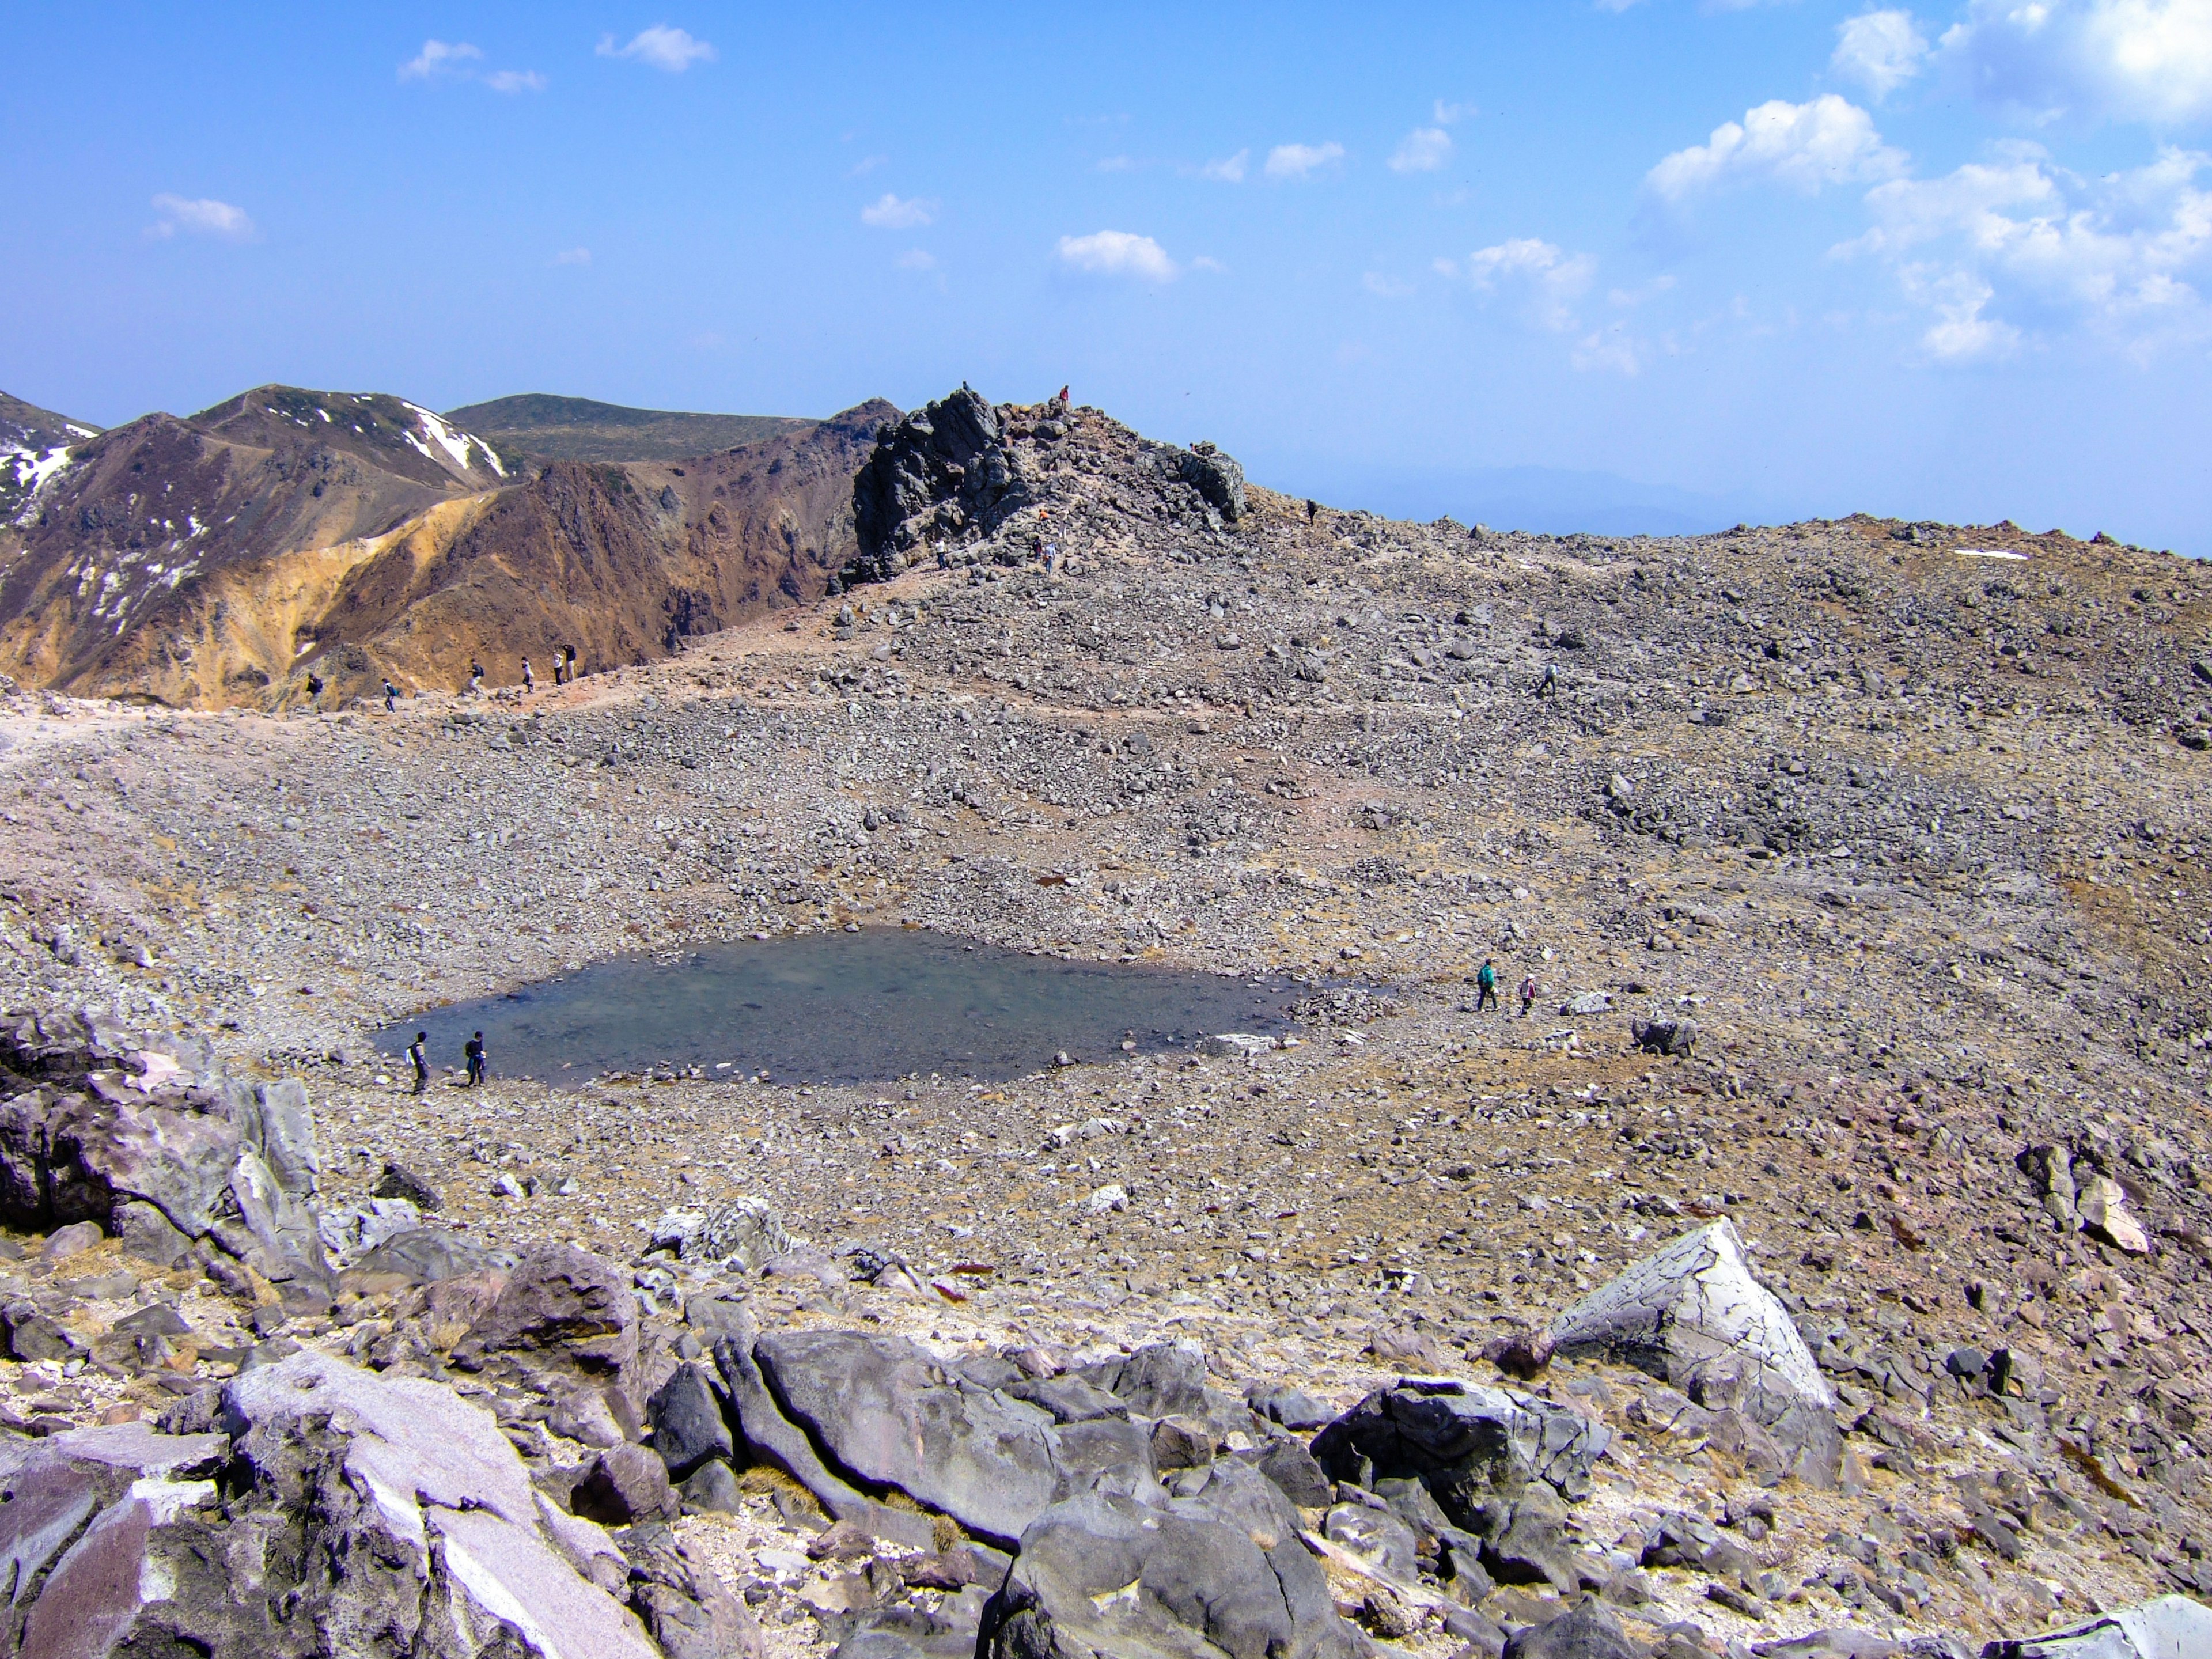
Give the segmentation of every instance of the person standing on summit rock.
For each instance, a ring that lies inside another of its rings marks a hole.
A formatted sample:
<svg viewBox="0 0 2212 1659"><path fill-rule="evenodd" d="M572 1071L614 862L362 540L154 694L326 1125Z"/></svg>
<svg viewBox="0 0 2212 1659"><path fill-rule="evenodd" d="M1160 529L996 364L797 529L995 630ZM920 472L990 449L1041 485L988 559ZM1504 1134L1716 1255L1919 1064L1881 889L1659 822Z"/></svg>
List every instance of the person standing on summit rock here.
<svg viewBox="0 0 2212 1659"><path fill-rule="evenodd" d="M1497 976L1493 962L1486 958L1476 975L1478 999L1474 1012L1480 1013L1486 1006L1495 1010L1498 1006L1496 987Z"/></svg>

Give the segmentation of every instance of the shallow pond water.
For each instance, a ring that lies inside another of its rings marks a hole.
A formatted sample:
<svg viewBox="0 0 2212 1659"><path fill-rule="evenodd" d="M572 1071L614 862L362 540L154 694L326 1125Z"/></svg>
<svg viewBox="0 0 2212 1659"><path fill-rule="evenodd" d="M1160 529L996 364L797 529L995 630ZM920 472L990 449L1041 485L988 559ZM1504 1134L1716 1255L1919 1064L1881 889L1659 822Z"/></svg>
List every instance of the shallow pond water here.
<svg viewBox="0 0 2212 1659"><path fill-rule="evenodd" d="M494 1075L580 1084L602 1073L700 1066L708 1077L742 1078L763 1070L781 1082L861 1082L922 1073L996 1081L1042 1069L1062 1050L1079 1062L1119 1057L1128 1041L1140 1052L1185 1046L1205 1035L1237 1031L1276 1034L1291 1029L1290 1006L1306 987L1133 964L1081 962L999 949L927 932L884 929L708 945L673 962L620 957L495 997L434 1008L379 1032L378 1048L397 1057L417 1030L428 1031L434 1066L458 1065L469 1033L482 1029Z"/></svg>

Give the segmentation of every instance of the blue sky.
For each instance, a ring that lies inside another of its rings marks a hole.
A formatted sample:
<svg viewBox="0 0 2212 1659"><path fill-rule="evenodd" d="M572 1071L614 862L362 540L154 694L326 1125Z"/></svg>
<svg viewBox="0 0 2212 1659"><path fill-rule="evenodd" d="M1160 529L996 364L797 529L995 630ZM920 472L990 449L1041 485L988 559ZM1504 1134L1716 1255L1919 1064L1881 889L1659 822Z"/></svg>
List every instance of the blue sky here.
<svg viewBox="0 0 2212 1659"><path fill-rule="evenodd" d="M15 9L0 81L11 209L0 223L0 389L100 422L200 407L260 381L391 391L440 408L525 390L716 411L825 413L875 394L915 404L964 380L1000 398L1073 392L1156 436L1218 441L1266 483L1392 512L1605 526L1871 512L2112 533L2197 554L2212 549L2212 0L1949 0L1918 7L1643 0L1461 3L1446 6L1200 8L439 6Z"/></svg>

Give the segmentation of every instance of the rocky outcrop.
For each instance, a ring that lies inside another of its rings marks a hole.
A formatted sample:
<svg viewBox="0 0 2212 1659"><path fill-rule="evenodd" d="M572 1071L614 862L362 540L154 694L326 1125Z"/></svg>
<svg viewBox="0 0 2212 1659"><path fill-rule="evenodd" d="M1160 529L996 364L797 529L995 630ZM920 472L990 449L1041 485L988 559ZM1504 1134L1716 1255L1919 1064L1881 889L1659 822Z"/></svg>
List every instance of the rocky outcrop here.
<svg viewBox="0 0 2212 1659"><path fill-rule="evenodd" d="M879 434L877 447L854 479L853 503L859 550L853 569L859 580L884 580L917 561L924 544L939 538L964 541L986 533L1029 501L1026 469L1009 441L1000 410L966 386L886 427Z"/></svg>
<svg viewBox="0 0 2212 1659"><path fill-rule="evenodd" d="M326 1305L333 1287L314 1199L319 1164L305 1089L296 1079L253 1085L222 1073L204 1040L130 1034L92 1015L0 1016L0 1067L32 1084L0 1103L0 1216L14 1224L45 1229L86 1221L137 1242L153 1261L174 1261L192 1240L251 1267L295 1305Z"/></svg>
<svg viewBox="0 0 2212 1659"><path fill-rule="evenodd" d="M1601 1357L1635 1366L1670 1382L1707 1409L1736 1411L1804 1454L1802 1474L1832 1468L1841 1451L1832 1415L1837 1401L1787 1310L1755 1278L1734 1224L1724 1218L1680 1236L1565 1310L1549 1328L1555 1350L1564 1355Z"/></svg>
<svg viewBox="0 0 2212 1659"><path fill-rule="evenodd" d="M2185 1595L2166 1595L2036 1637L1993 1642L1984 1649L1984 1659L2192 1659L2212 1651L2212 1610Z"/></svg>
<svg viewBox="0 0 2212 1659"><path fill-rule="evenodd" d="M985 1616L981 1653L994 1659L1085 1659L1108 1653L1132 1659L1350 1659L1366 1651L1364 1638L1336 1614L1323 1569L1299 1540L1297 1514L1267 1480L1234 1462L1216 1465L1195 1491L1155 1504L1102 1492L1085 1492L1044 1510L1023 1532L1014 1567Z"/></svg>
<svg viewBox="0 0 2212 1659"><path fill-rule="evenodd" d="M1591 1469L1611 1440L1609 1430L1580 1413L1518 1391L1457 1382L1406 1378L1392 1388L1376 1390L1321 1431L1313 1443L1313 1457L1333 1479L1369 1486L1384 1479L1414 1480L1427 1488L1447 1516L1463 1527L1473 1523L1478 1508L1493 1495L1515 1493L1534 1480L1545 1480L1568 1498L1578 1498L1589 1492Z"/></svg>
<svg viewBox="0 0 2212 1659"><path fill-rule="evenodd" d="M0 1534L17 1565L9 1650L38 1655L188 1651L219 1659L345 1655L372 1651L651 1659L656 1650L630 1607L632 1566L601 1529L560 1511L538 1490L489 1415L431 1382L380 1379L320 1355L304 1353L243 1375L222 1390L218 1432L167 1436L138 1425L76 1431L1 1455L16 1500L0 1513Z"/></svg>

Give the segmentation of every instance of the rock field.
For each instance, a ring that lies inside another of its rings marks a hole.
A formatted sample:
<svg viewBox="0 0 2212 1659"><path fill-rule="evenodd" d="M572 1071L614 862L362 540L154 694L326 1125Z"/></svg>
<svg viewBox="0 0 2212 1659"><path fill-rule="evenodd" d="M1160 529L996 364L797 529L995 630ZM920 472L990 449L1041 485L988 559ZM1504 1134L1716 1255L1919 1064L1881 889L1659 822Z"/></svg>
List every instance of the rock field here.
<svg viewBox="0 0 2212 1659"><path fill-rule="evenodd" d="M576 684L263 716L95 704L14 690L0 721L0 1465L52 1510L19 1516L14 1651L333 1652L773 1654L1787 1655L2086 1651L2026 1639L2124 1607L2137 1650L2207 1639L2179 1594L2212 1596L2212 1490L2196 1438L2212 1413L2211 579L2191 562L2100 540L1856 519L1677 539L1545 538L1349 514L1249 486L1227 456L1150 443L1089 408L992 406L963 392L890 431L854 488L861 552L842 592ZM1220 1043L995 1082L929 1073L854 1089L705 1066L463 1086L452 1054L422 1096L371 1033L428 1006L708 939L872 926L921 927L1060 956L1297 976L1310 987L1296 1046ZM94 1571L118 1551L162 1565L130 1599Z"/></svg>

